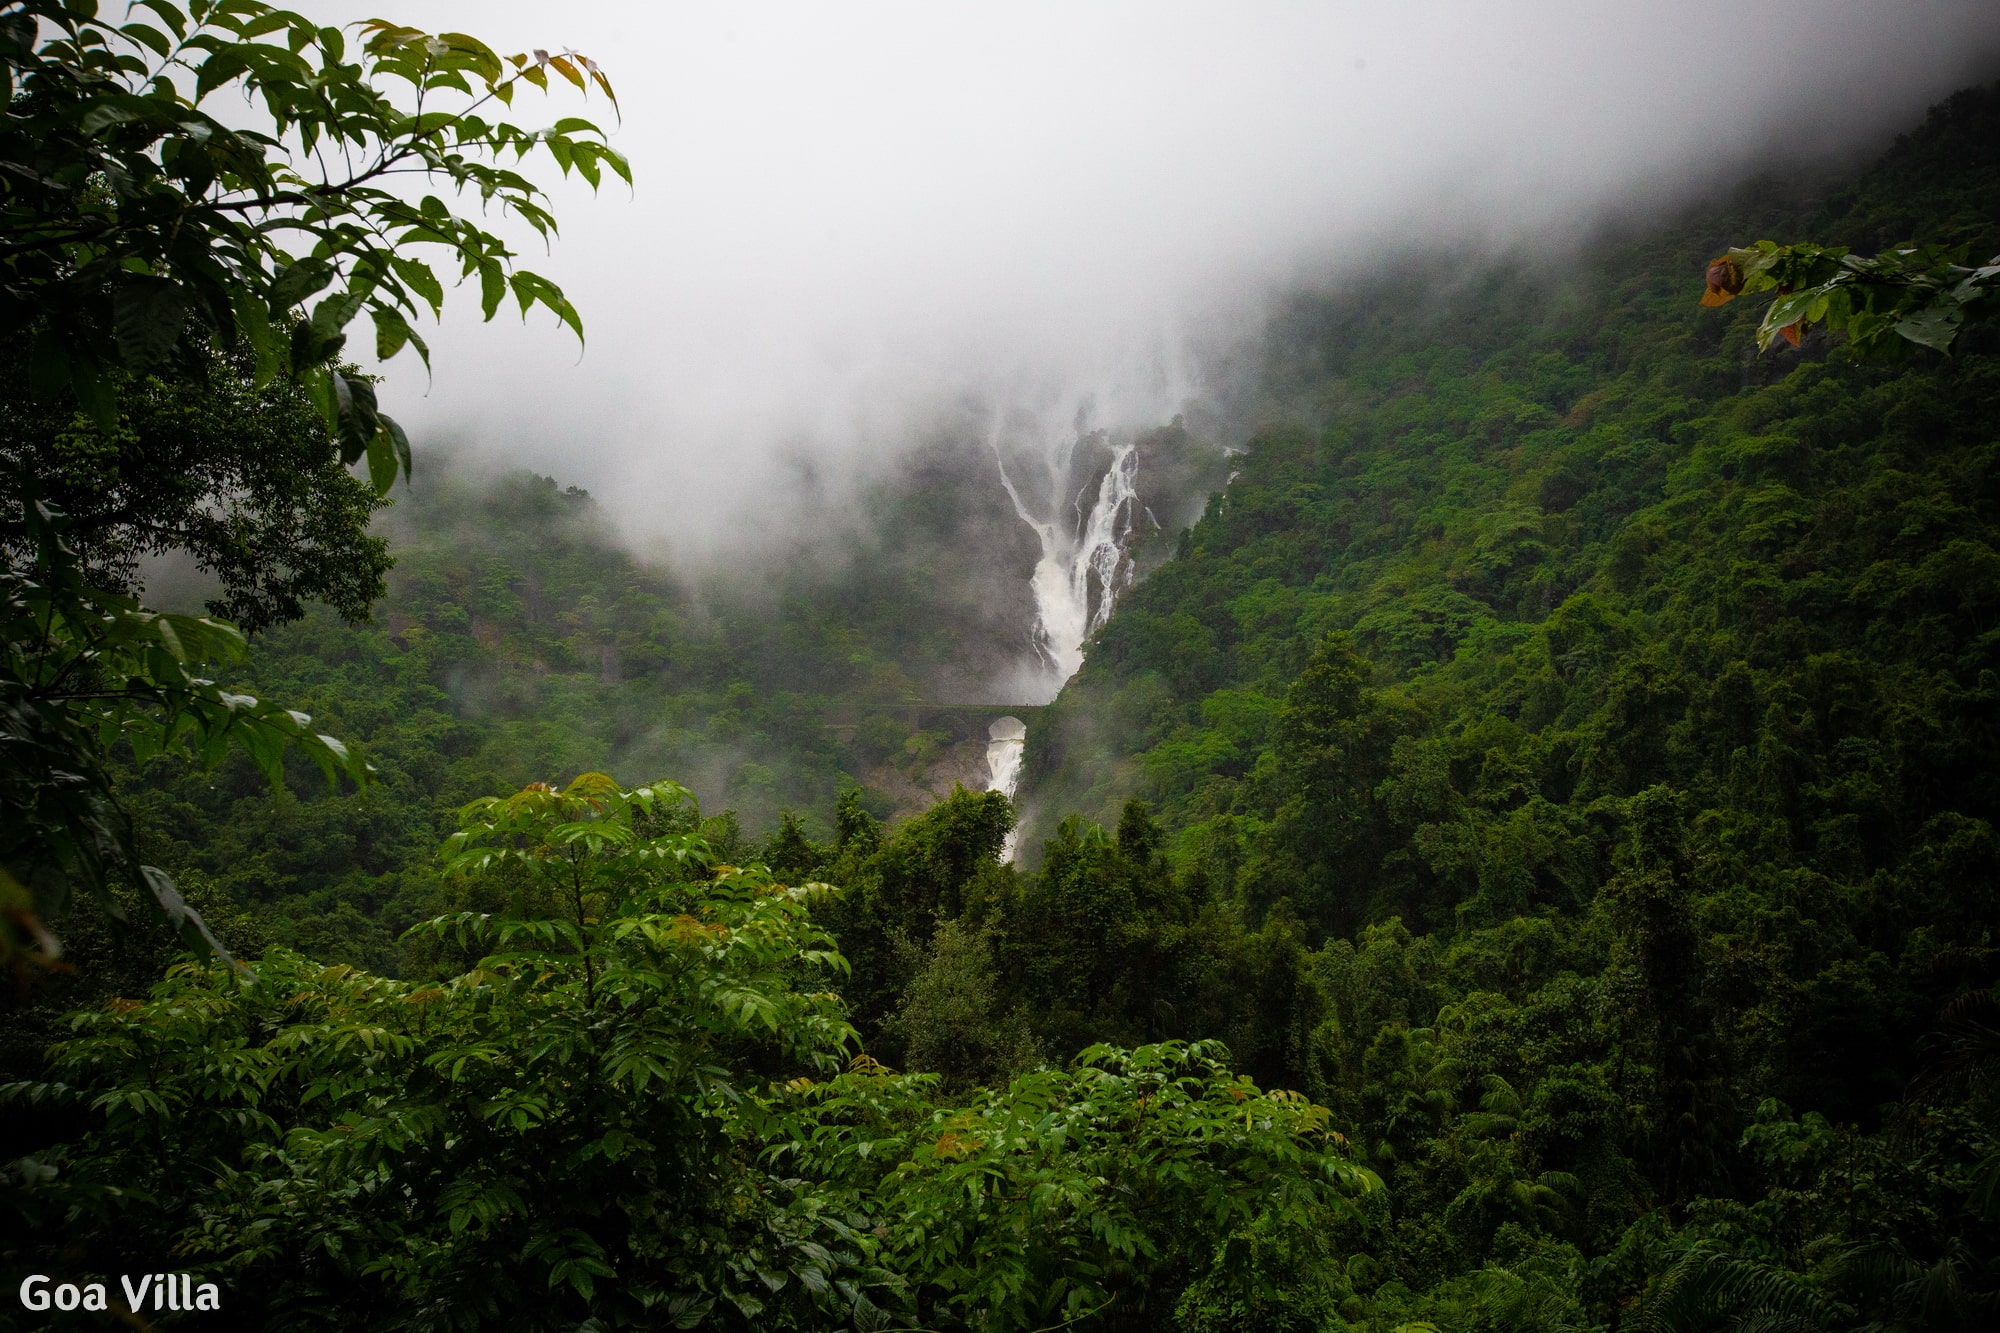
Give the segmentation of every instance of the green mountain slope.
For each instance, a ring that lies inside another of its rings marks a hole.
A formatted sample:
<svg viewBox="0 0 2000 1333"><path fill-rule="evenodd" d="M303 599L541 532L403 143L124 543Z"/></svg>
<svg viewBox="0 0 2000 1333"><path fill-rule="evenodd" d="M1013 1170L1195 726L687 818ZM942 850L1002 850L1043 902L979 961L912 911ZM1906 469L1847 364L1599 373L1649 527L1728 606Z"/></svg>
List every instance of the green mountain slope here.
<svg viewBox="0 0 2000 1333"><path fill-rule="evenodd" d="M1763 185L1733 204L1573 255L1468 275L1434 259L1291 307L1273 333L1269 390L1278 424L1257 435L1230 487L1095 641L1084 669L1030 739L1026 803L1044 833L1069 810L1120 823L1116 841L1064 819L1039 874L982 922L998 966L994 1013L1054 1016L1034 1036L1159 1030L1226 1034L1250 1068L1332 1105L1391 1184L1385 1214L1356 1235L1332 1296L1343 1320L1377 1329L1420 1318L1442 1327L1974 1327L1990 1316L2000 1121L1992 1097L2000 883L1994 760L2000 691L2000 373L1991 332L1943 357L1864 364L1824 341L1758 358L1752 308L1698 309L1698 274L1709 255L1756 236L1811 237L1869 252L1908 238L2000 251L2000 89L1956 96L1852 187L1813 200ZM939 946L913 994L968 966L961 933Z"/></svg>
<svg viewBox="0 0 2000 1333"><path fill-rule="evenodd" d="M1223 1037L1240 1069L1323 1102L1389 1188L1378 1211L1326 1238L1324 1254L1246 1233L1233 1280L1279 1275L1287 1301L1261 1302L1223 1284L1183 1293L1182 1328L1971 1328L1991 1320L2000 1135L1994 1068L2000 867L1993 757L2000 688L2000 372L1991 335L1944 358L1861 364L1825 341L1760 359L1750 339L1759 311L1697 307L1702 264L1726 243L1774 233L1881 247L1908 235L2000 250L2000 92L1956 97L1853 188L1814 201L1761 186L1741 204L1529 269L1462 274L1420 262L1369 287L1295 303L1273 338L1272 411L1316 422L1259 433L1230 487L1097 637L1083 671L1030 734L1031 873L993 865L981 798L960 797L875 845L867 829L788 851L793 866L849 888L826 916L856 967L846 992L871 1050L970 1086L1099 1041Z"/></svg>
<svg viewBox="0 0 2000 1333"><path fill-rule="evenodd" d="M1825 339L1758 357L1752 306L1696 307L1703 261L1759 234L1879 247L1912 238L2000 251L2000 89L1957 96L1849 189L1756 186L1733 203L1509 267L1419 259L1338 293L1298 298L1273 328L1265 388L1270 414L1230 486L1119 610L1029 742L1030 868L998 859L1013 814L999 795L960 793L887 828L870 772L929 764L948 740L898 711L981 616L950 605L972 555L941 549L956 473L876 499L881 546L730 598L652 577L593 533L587 499L538 479L422 497L380 625L358 631L315 619L261 641L258 680L368 743L386 779L368 796L262 803L243 774L203 783L155 771L133 786L152 837L225 929L406 972L410 1001L477 984L466 939L394 953L388 931L415 914L468 907L535 916L518 880L437 882L430 857L449 809L468 797L581 768L684 775L724 753L721 798L764 816L799 802L758 851L730 818L703 824L721 860L759 854L785 882L840 885L785 896L834 935L852 970L806 999L850 1015L864 1047L972 1108L1017 1102L1033 1134L883 1102L880 1065L854 1061L860 1120L923 1140L857 1139L838 1170L793 1152L777 1119L716 1156L802 1173L727 1202L738 1221L856 1170L912 1181L943 1162L974 1259L900 1239L913 1290L1001 1284L1023 1304L917 1320L924 1327L1441 1331L1989 1328L2000 1305L2000 785L2000 347L1990 332L1944 357L1861 363ZM1106 1157L1081 1156L1046 1072L1110 1088L1092 1044L1208 1038L1301 1118L1321 1150L1384 1181L1338 1209L1300 1210L1302 1162L1257 1177L1260 1202L1161 1250L1104 1227L1096 1188L1176 1229L1202 1210L1144 1204L1102 1161L1192 1181L1230 1139L1277 1123L1234 1078L1203 1118L1162 1111L1151 1092L1088 1112ZM632 1257L625 1276L708 1243L679 1223L635 1247L588 1190L543 1178L550 1157L520 1148L520 1199L470 1229L493 1253L473 1264L455 1239L410 1269L411 1290L534 1256L548 1217ZM261 1018L141 1059L121 1038L99 1060L136 1089L165 1071L232 1108L235 1084L206 1072L270 1030ZM312 1253L327 1233L287 1190L314 1176L283 1152L234 1148ZM167 983L152 1008L103 999L108 970L74 983L101 1028L210 1013ZM161 1253L212 1219L208 1166L176 1175ZM1091 1292L1014 1256L1074 1227ZM894 1194L842 1235L934 1234L929 1214ZM679 1003L596 1013L575 1051L618 1043ZM398 1211L410 1184L459 1178L384 1155L368 1189ZM817 1085L764 1054L770 1086L740 1103L762 1115ZM740 873L695 859L671 878L686 903ZM673 947L705 947L715 926L689 913L652 924ZM994 1153L1031 1158L1039 1185L992 1185ZM263 1221L221 1256L270 1264ZM458 1237L469 1224L432 1209L408 1233ZM272 954L273 975L349 977ZM439 1103L496 1125L499 1099ZM828 960L818 952L771 962L790 979ZM34 1131L51 1142L78 1132L49 1110ZM233 1112L204 1121L249 1135L265 1123ZM596 1096L591 1077L561 1074L562 1096ZM360 1299L321 1274L328 1309ZM164 947L115 983L158 975Z"/></svg>
<svg viewBox="0 0 2000 1333"><path fill-rule="evenodd" d="M1825 345L1758 358L1749 339L1755 310L1694 308L1692 278L1721 243L1775 230L1874 248L1908 234L2000 250L2000 173L1993 97L1957 98L1852 190L1786 215L1749 206L1681 222L1658 236L1601 245L1566 263L1456 278L1424 264L1350 293L1297 301L1273 335L1272 399L1316 408L1322 424L1266 429L1171 562L1123 605L1029 751L1029 802L1039 810L1111 813L1131 794L1151 799L1188 856L1254 860L1256 900L1289 899L1310 917L1343 930L1394 913L1422 929L1582 903L1608 871L1619 802L1658 782L1687 791L1698 808L1727 811L1735 844L1852 885L1895 872L1955 818L1988 819L1994 458L2000 387L1985 344L1896 364L1857 364ZM1284 701L1315 649L1336 632L1360 660L1362 700L1337 778L1354 799L1330 817L1301 777Z"/></svg>
<svg viewBox="0 0 2000 1333"><path fill-rule="evenodd" d="M394 937L435 905L437 847L463 803L493 791L600 770L632 783L672 773L717 813L708 830L726 856L742 854L793 809L821 828L840 790L857 789L876 814L908 813L984 776L984 743L950 714L913 712L909 701L974 692L982 661L1011 649L1026 593L990 557L1018 524L963 552L952 541L981 524L975 489L942 460L918 457L909 476L871 492L850 531L828 533L819 552L792 555L738 577L683 578L633 556L587 493L524 473L476 483L444 476L402 496L387 526L398 562L371 624L347 625L324 609L258 636L252 669L235 684L311 712L317 724L362 746L382 780L366 792L333 794L302 766L277 799L247 762L199 775L162 760L128 784L154 859L222 900L262 912L272 938L320 956L395 969ZM965 599L959 590L986 583L990 596Z"/></svg>

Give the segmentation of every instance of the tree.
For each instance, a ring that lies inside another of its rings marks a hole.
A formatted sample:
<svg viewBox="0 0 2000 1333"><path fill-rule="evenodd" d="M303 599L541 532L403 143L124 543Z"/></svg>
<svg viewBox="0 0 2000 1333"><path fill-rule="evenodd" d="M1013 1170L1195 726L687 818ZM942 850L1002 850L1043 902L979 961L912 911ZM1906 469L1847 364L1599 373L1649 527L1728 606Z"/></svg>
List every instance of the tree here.
<svg viewBox="0 0 2000 1333"><path fill-rule="evenodd" d="M995 896L995 881L1007 878L998 858L1013 821L1012 807L1003 793L958 790L887 837L859 803L858 794L842 794L836 810L836 844L833 859L813 871L839 880L848 890L822 914L856 969L847 996L858 1027L873 1041L894 1042L885 1022L895 1010L897 995L918 969L939 923L960 914L969 904ZM887 1047L900 1060L898 1047Z"/></svg>
<svg viewBox="0 0 2000 1333"><path fill-rule="evenodd" d="M172 551L186 555L221 584L208 609L251 632L300 618L307 600L325 603L350 622L363 620L383 593L391 561L386 541L368 532L369 520L385 499L341 464L316 406L296 380L279 376L259 386L250 357L202 342L190 347L180 375L123 377L119 423L108 433L66 404L33 401L19 363L0 369L0 437L36 479L44 497L68 516L67 536L92 586L133 592L140 557ZM33 559L17 531L11 544L16 561Z"/></svg>
<svg viewBox="0 0 2000 1333"><path fill-rule="evenodd" d="M517 266L503 239L419 184L554 233L538 186L501 162L539 152L597 185L606 166L629 182L629 169L592 122L568 117L541 131L492 118L524 82L546 90L550 73L613 96L595 62L571 52L500 57L477 39L368 21L349 35L256 0L139 0L120 23L99 15L95 0L7 0L0 20L0 362L19 367L37 406L12 406L0 421L0 598L7 634L0 683L0 785L9 805L0 868L6 958L49 961L56 943L43 924L77 883L104 895L113 877L149 888L166 915L205 935L164 874L141 863L103 768L107 751L122 740L141 758L174 750L209 764L240 742L276 782L285 744L300 746L328 772L366 781L366 764L297 715L220 688L195 670L243 654L242 636L223 622L161 616L102 588L142 549L185 548L225 576L225 605L255 623L296 615L301 596L326 596L353 613L378 591L385 554L362 534L369 501L345 483L341 469L364 460L378 495L411 467L406 435L377 409L373 384L340 362L350 323L367 313L379 358L426 347L410 320L444 301L429 245L478 283L487 319L510 292L523 313L543 305L581 336L581 320L555 283ZM254 126L231 125L205 108L224 89L246 98Z"/></svg>
<svg viewBox="0 0 2000 1333"><path fill-rule="evenodd" d="M1395 724L1367 685L1372 667L1344 633L1324 637L1287 691L1271 734L1270 754L1276 789L1281 801L1273 821L1280 871L1253 889L1257 907L1267 909L1286 887L1295 887L1307 916L1343 934L1355 928L1366 912L1378 811L1375 795Z"/></svg>
<svg viewBox="0 0 2000 1333"><path fill-rule="evenodd" d="M0 807L0 908L9 923L0 938L0 961L20 968L53 964L60 949L42 921L60 908L74 884L89 890L116 916L110 885L121 878L143 891L193 947L222 948L163 872L138 861L131 823L114 794L103 756L120 742L141 762L167 752L212 764L232 747L246 752L273 784L279 782L287 749L313 759L329 782L369 780L367 763L336 739L311 730L311 717L222 687L197 673L201 662L239 662L248 649L240 632L216 619L152 613L130 598L89 588L66 541L66 516L37 501L23 509L36 557L26 577L17 565L0 584Z"/></svg>
<svg viewBox="0 0 2000 1333"><path fill-rule="evenodd" d="M593 773L558 791L540 785L470 804L442 854L451 875L537 885L542 911L449 914L417 929L482 949L472 969L435 982L394 981L272 950L254 977L204 960L181 963L147 997L72 1016L76 1037L50 1051L52 1078L0 1089L0 1104L74 1107L75 1133L20 1164L5 1235L9 1261L114 1279L166 1252L207 1281L225 1274L242 1323L461 1329L967 1327L1022 1331L1108 1311L1109 1327L1157 1327L1190 1278L1226 1285L1231 1238L1249 1229L1300 1248L1380 1182L1353 1163L1325 1108L1232 1074L1217 1043L1088 1049L1069 1069L1042 1069L956 1106L937 1102L935 1077L897 1074L854 1051L837 985L846 965L812 915L827 886L784 886L760 866L718 867L689 823L686 791L667 781L628 791Z"/></svg>
<svg viewBox="0 0 2000 1333"><path fill-rule="evenodd" d="M1709 1005L1702 993L1700 943L1680 799L1672 789L1657 785L1638 793L1630 802L1631 834L1626 871L1606 887L1606 897L1630 964L1644 981L1645 1010L1628 1017L1653 1066L1653 1158L1662 1195L1675 1202L1686 1202L1718 1184L1727 1173L1732 1110Z"/></svg>
<svg viewBox="0 0 2000 1333"><path fill-rule="evenodd" d="M879 1219L880 1263L901 1278L916 1327L1026 1332L1074 1324L1115 1330L1164 1328L1180 1293L1192 1284L1211 1300L1232 1288L1260 1304L1285 1304L1282 1289L1328 1275L1244 1272L1238 1253L1253 1236L1302 1251L1354 1210L1358 1198L1381 1191L1380 1179L1355 1163L1327 1110L1295 1092L1265 1091L1228 1067L1228 1050L1217 1042L1163 1042L1127 1050L1093 1045L1065 1069L1043 1068L972 1096L964 1107L925 1104L926 1084L863 1067L802 1090L797 1138L769 1154L829 1183L854 1189L867 1218Z"/></svg>
<svg viewBox="0 0 2000 1333"><path fill-rule="evenodd" d="M468 805L442 855L452 876L531 883L544 910L515 916L454 912L419 929L476 948L477 967L437 984L397 982L273 950L253 978L204 961L179 965L146 1002L116 1004L78 1023L77 1038L52 1052L60 1083L13 1087L16 1100L69 1102L74 1087L95 1089L89 1130L39 1159L51 1188L17 1201L34 1218L52 1220L112 1185L117 1198L71 1222L12 1233L62 1236L106 1274L170 1249L228 1278L259 1325L284 1324L336 1307L358 1326L572 1328L595 1315L613 1326L693 1326L718 1298L765 1291L758 1274L783 1274L795 1292L828 1291L834 1269L858 1266L831 1226L785 1204L792 1192L741 1151L745 1100L790 1077L836 1073L853 1036L827 983L841 962L807 914L809 891L778 886L760 867L708 876L709 851L695 833L651 831L685 821L688 793L670 782L629 790L589 773L559 792L540 785Z"/></svg>
<svg viewBox="0 0 2000 1333"><path fill-rule="evenodd" d="M407 439L375 406L373 386L336 368L351 322L366 312L384 360L408 346L429 358L410 318L443 306L443 282L420 246L434 246L478 284L488 320L510 291L524 313L541 304L582 337L580 318L555 283L515 265L503 239L432 193L412 202L413 185L439 186L552 236L555 224L533 181L499 162L539 151L596 186L606 166L629 182L629 168L590 121L569 117L542 131L487 117L509 106L522 82L546 89L550 73L614 96L596 63L576 53L499 56L478 39L368 20L349 36L258 0L141 0L149 22L101 19L94 0L13 0L0 9L0 60L9 106L0 134L7 187L0 197L0 334L25 343L31 383L44 395L66 391L107 430L116 421L116 370L137 375L177 361L193 334L248 348L261 380L282 372L299 376L337 432L347 463L365 456L379 490L409 465ZM238 129L204 108L223 89L241 94L264 124Z"/></svg>

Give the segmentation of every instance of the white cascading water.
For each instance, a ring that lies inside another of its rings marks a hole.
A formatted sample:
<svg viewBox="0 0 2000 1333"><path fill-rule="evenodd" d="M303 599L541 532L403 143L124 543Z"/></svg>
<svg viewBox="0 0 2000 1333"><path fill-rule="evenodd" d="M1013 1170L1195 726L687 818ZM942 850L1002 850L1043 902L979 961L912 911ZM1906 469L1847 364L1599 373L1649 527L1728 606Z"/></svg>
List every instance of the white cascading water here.
<svg viewBox="0 0 2000 1333"><path fill-rule="evenodd" d="M1037 536L1041 552L1030 581L1037 618L1030 638L1035 658L1030 676L1015 690L1036 704L1051 701L1082 664L1084 643L1107 622L1119 594L1130 584L1133 569L1125 548L1137 505L1137 449L1131 441L1109 446L1111 457L1087 509L1088 481L1071 494L1069 484L1078 445L1102 446L1102 433L1077 437L1067 449L1052 449L1043 457L1048 470L1050 512L1038 516L1008 473L1006 455L994 442L1001 481L1018 515ZM986 755L990 789L1015 797L1025 748L1026 728L1017 718L1005 717L992 724ZM1018 850L1019 827L1007 835L1001 859L1012 863Z"/></svg>
<svg viewBox="0 0 2000 1333"><path fill-rule="evenodd" d="M1019 719L1009 716L995 721L990 728L986 759L990 777L988 789L1002 792L1012 798L1017 785L1024 753L1026 727Z"/></svg>
<svg viewBox="0 0 2000 1333"><path fill-rule="evenodd" d="M1111 460L1086 511L1087 482L1066 507L1060 504L1076 446L1049 455L1051 490L1058 502L1046 516L1035 513L1009 475L1005 458L997 453L1001 481L1018 515L1038 537L1041 553L1030 580L1037 618L1031 636L1040 678L1028 683L1033 702L1050 702L1082 664L1084 642L1107 622L1118 595L1130 584L1132 569L1124 545L1132 529L1136 504L1137 447L1129 441L1111 447ZM1077 443L1098 443L1103 436L1092 434Z"/></svg>
<svg viewBox="0 0 2000 1333"><path fill-rule="evenodd" d="M1029 582L1035 611L1028 658L999 690L1003 697L1034 705L1051 702L1083 663L1085 642L1108 622L1116 601L1132 582L1135 567L1127 549L1139 510L1137 430L1173 419L1190 397L1194 381L1184 358L1167 343L1155 353L1096 380L1095 388L1069 388L1041 398L1039 407L1000 411L989 420L988 437L1002 485L1018 517L1036 536L1040 552ZM988 787L1014 798L1022 767L1027 727L1009 716L993 724L987 749ZM1009 837L1003 858L1012 861L1018 830Z"/></svg>
<svg viewBox="0 0 2000 1333"><path fill-rule="evenodd" d="M1003 716L990 726L986 758L989 774L988 790L1003 792L1011 801L1015 794L1025 750L1026 728L1024 723L1012 716ZM1001 852L1001 861L1010 863L1015 860L1018 847L1019 829L1018 825L1005 836Z"/></svg>

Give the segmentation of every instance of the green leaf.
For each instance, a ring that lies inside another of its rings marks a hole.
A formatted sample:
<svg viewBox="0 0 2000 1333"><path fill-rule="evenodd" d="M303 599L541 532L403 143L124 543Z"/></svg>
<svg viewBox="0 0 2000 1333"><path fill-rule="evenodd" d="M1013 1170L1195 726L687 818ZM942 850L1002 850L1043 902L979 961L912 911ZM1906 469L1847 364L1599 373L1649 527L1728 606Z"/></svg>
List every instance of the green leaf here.
<svg viewBox="0 0 2000 1333"><path fill-rule="evenodd" d="M675 1295L666 1304L666 1312L674 1328L682 1330L691 1330L700 1326L713 1308L715 1302L712 1296Z"/></svg>
<svg viewBox="0 0 2000 1333"><path fill-rule="evenodd" d="M166 359L178 343L187 312L181 287L166 278L132 277L119 285L113 303L114 331L122 361L135 373L144 373Z"/></svg>
<svg viewBox="0 0 2000 1333"><path fill-rule="evenodd" d="M443 298L443 286L430 266L420 261L393 254L390 261L396 274L413 290L421 296L435 313L441 309Z"/></svg>
<svg viewBox="0 0 2000 1333"><path fill-rule="evenodd" d="M205 949L232 967L247 972L246 968L235 960L196 910L187 904L169 875L155 866L141 865L139 871L142 881L166 921L181 937L185 945L196 952Z"/></svg>
<svg viewBox="0 0 2000 1333"><path fill-rule="evenodd" d="M248 344L255 359L255 385L260 389L270 382L284 366L278 339L270 320L266 304L246 289L239 289L234 309L236 328Z"/></svg>
<svg viewBox="0 0 2000 1333"><path fill-rule="evenodd" d="M338 398L332 380L332 372L323 366L315 366L300 376L300 383L314 403L327 425L329 432L338 437ZM345 462L352 463L353 458L344 458Z"/></svg>
<svg viewBox="0 0 2000 1333"><path fill-rule="evenodd" d="M447 32L438 35L438 40L448 48L465 56L471 69L485 82L490 84L500 77L502 70L501 61L488 45L476 38L463 33Z"/></svg>
<svg viewBox="0 0 2000 1333"><path fill-rule="evenodd" d="M148 24L134 22L123 25L119 30L121 34L133 39L162 57L168 56L173 44L166 34Z"/></svg>
<svg viewBox="0 0 2000 1333"><path fill-rule="evenodd" d="M397 421L385 414L380 414L379 420L392 441L397 459L405 478L413 478L413 463L411 446L406 433Z"/></svg>
<svg viewBox="0 0 2000 1333"><path fill-rule="evenodd" d="M369 440L366 451L367 463L371 481L378 495L386 495L393 487L397 478L400 461L396 442L390 431L384 426Z"/></svg>
<svg viewBox="0 0 2000 1333"><path fill-rule="evenodd" d="M387 361L395 356L411 339L414 331L401 313L391 308L377 306L370 311L376 330L376 355L379 360Z"/></svg>
<svg viewBox="0 0 2000 1333"><path fill-rule="evenodd" d="M365 380L349 377L336 370L331 372L331 382L336 408L336 433L342 447L342 461L349 464L358 460L377 438L380 426L373 386Z"/></svg>
<svg viewBox="0 0 2000 1333"><path fill-rule="evenodd" d="M494 316L506 292L506 274L498 259L486 258L479 262L483 318L490 321Z"/></svg>
<svg viewBox="0 0 2000 1333"><path fill-rule="evenodd" d="M173 30L177 40L184 40L187 34L188 17L181 7L166 0L135 0L133 9L143 9L151 12Z"/></svg>
<svg viewBox="0 0 2000 1333"><path fill-rule="evenodd" d="M280 271L266 290L272 315L281 315L328 285L337 275L333 266L320 259L305 259L289 265Z"/></svg>
<svg viewBox="0 0 2000 1333"><path fill-rule="evenodd" d="M583 342L583 331L580 318L559 287L537 274L524 270L517 270L508 278L524 317L534 304L541 304L550 309Z"/></svg>
<svg viewBox="0 0 2000 1333"><path fill-rule="evenodd" d="M1934 304L1920 309L1894 324L1895 333L1912 342L1947 353L1957 336L1963 321L1963 311L1955 305Z"/></svg>

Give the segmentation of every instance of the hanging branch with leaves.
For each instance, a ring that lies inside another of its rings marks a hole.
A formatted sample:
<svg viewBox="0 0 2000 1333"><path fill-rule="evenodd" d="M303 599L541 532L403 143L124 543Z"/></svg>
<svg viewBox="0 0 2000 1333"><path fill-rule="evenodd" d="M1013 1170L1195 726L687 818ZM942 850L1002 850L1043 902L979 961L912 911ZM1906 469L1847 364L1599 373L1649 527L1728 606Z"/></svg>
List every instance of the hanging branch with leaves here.
<svg viewBox="0 0 2000 1333"><path fill-rule="evenodd" d="M31 497L25 511L37 554L31 571L0 580L0 806L0 911L12 929L0 932L0 961L22 968L50 965L61 949L44 922L80 887L115 916L123 916L112 890L121 881L139 889L191 947L228 955L163 870L141 863L130 820L117 800L102 758L122 742L139 763L170 753L211 766L233 749L244 752L274 787L281 785L288 751L312 760L330 784L371 782L372 771L363 758L336 738L313 730L311 716L227 688L201 673L206 664L240 664L248 650L240 631L216 619L149 611L132 598L90 588L64 541L65 516Z"/></svg>
<svg viewBox="0 0 2000 1333"><path fill-rule="evenodd" d="M503 119L522 83L547 93L552 75L617 102L595 62L575 52L499 55L479 40L372 20L341 30L256 0L137 0L112 19L92 0L0 0L0 353L25 365L29 394L59 407L73 403L106 439L120 427L119 388L140 376L198 384L204 355L220 351L251 367L255 391L284 376L304 387L326 421L327 447L349 467L364 460L378 494L411 471L408 437L377 405L373 384L342 361L350 326L366 315L382 360L412 346L428 366L428 350L412 321L442 312L445 276L476 281L489 321L510 294L523 316L541 305L582 338L581 318L555 282L522 267L487 218L518 219L547 241L556 230L542 190L517 168L538 153L597 187L606 168L630 184L630 169L595 123L572 117L532 130ZM195 945L222 950L161 870L143 864L105 765L121 749L141 761L170 752L209 766L239 748L276 784L289 752L314 760L331 781L370 779L365 761L298 713L225 688L201 672L243 662L246 641L233 626L210 618L163 615L92 585L64 532L69 520L43 497L22 440L0 441L0 799L0 962L47 967L60 947L44 922L80 887L117 912L112 885L130 883Z"/></svg>
<svg viewBox="0 0 2000 1333"><path fill-rule="evenodd" d="M1855 256L1845 248L1806 243L1784 246L1765 239L1748 248L1735 248L1708 262L1702 306L1723 306L1740 295L1773 289L1777 295L1756 332L1759 350L1768 350L1780 337L1795 347L1808 327L1822 323L1847 335L1850 346L1863 355L1901 355L1913 344L1948 353L1962 328L2000 312L2000 255L1978 267L1967 267L1965 250L1931 246L1889 250L1872 257Z"/></svg>
<svg viewBox="0 0 2000 1333"><path fill-rule="evenodd" d="M350 324L367 315L381 359L412 346L428 366L428 351L412 320L443 309L443 271L477 281L485 319L511 294L523 315L539 304L582 338L581 318L555 282L524 268L484 216L516 217L546 240L556 231L541 188L513 167L538 151L597 187L606 168L630 184L630 168L592 121L571 117L531 130L501 119L522 83L547 92L551 75L617 102L609 81L588 56L539 50L503 58L477 39L370 20L349 34L255 0L139 0L121 23L100 15L94 0L15 0L0 7L0 332L26 341L33 385L40 395L67 394L106 427L117 417L116 372L145 373L170 362L191 334L253 349L260 377L294 374L314 393L348 463L365 458L376 487L385 491L411 464L403 430L377 408L372 384L338 368ZM209 109L224 90L246 103L218 117ZM476 196L479 222L454 207Z"/></svg>

